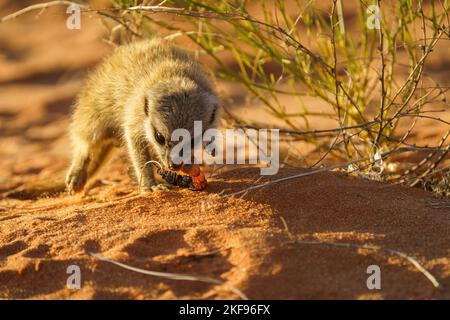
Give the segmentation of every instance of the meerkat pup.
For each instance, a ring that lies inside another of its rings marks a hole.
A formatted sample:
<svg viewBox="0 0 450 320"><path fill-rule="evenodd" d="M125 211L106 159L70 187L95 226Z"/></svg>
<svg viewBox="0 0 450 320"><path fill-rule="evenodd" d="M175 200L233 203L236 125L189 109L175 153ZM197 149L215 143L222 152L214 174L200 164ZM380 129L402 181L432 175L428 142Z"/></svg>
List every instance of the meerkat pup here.
<svg viewBox="0 0 450 320"><path fill-rule="evenodd" d="M171 133L178 128L187 129L193 137L194 121L202 121L203 130L216 126L219 109L219 100L211 78L189 54L161 39L155 39L137 42L117 48L91 75L76 100L70 127L70 134L73 147L73 159L66 177L66 188L71 194L81 191L88 180L100 166L113 145L125 145L141 191L150 191L166 188L155 181L153 166L148 164L152 159L157 161L167 169L175 169L176 165L172 161L170 155L172 147L176 144L171 141Z"/></svg>

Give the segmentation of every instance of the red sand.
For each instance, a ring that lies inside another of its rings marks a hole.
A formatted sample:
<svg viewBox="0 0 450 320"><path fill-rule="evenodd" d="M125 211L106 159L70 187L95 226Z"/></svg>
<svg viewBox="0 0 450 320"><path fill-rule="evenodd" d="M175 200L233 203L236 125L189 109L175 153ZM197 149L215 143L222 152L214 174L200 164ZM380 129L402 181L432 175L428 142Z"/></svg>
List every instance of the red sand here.
<svg viewBox="0 0 450 320"><path fill-rule="evenodd" d="M208 276L230 283L252 299L413 299L450 299L450 254L449 209L435 209L430 206L433 196L423 191L349 177L336 173L326 173L299 178L252 191L242 198L224 198L219 196L253 185L259 176L257 169L242 168L220 173L209 179L206 191L177 190L134 197L135 188L127 173L129 164L123 153L100 172L85 197L62 195L36 200L0 200L0 298L156 299L195 298L208 299L239 298L225 285L169 280L134 273L94 258L87 252L97 252L106 257L148 270ZM31 15L0 26L0 193L24 184L48 179L65 170L69 162L67 131L69 107L87 69L109 51L108 46L100 42L101 28L89 19L83 22L83 32L54 27L56 23L64 24L64 20L51 9L36 20ZM444 289L439 290L407 260L389 252L319 244L293 243L281 219L286 221L291 236L298 240L311 240L360 245L375 245L400 251L416 259L440 282ZM382 290L372 290L366 288L367 266L380 265L382 276ZM78 290L66 289L67 267L73 263L81 268L82 287ZM284 168L277 177L299 173L300 169Z"/></svg>

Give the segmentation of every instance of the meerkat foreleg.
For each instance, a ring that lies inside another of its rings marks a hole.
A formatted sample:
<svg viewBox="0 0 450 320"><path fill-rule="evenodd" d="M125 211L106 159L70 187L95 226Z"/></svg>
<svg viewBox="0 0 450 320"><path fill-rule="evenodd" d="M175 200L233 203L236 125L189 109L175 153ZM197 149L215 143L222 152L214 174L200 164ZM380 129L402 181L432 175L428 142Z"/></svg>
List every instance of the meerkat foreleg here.
<svg viewBox="0 0 450 320"><path fill-rule="evenodd" d="M128 130L125 134L127 148L134 170L140 192L144 192L160 190L165 190L169 187L163 184L158 184L155 180L153 166L151 163L152 159L149 152L147 148L147 143L144 137L137 134L133 134L132 130Z"/></svg>

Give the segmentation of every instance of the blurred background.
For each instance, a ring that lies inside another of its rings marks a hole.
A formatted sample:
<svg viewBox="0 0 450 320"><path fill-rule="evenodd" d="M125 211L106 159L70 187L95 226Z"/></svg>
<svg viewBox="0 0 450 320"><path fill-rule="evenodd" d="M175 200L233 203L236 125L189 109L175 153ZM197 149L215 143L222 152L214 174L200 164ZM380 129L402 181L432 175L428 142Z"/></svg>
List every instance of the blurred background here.
<svg viewBox="0 0 450 320"><path fill-rule="evenodd" d="M420 1L386 2L381 9L383 41L378 30L367 27L372 14L368 8L377 2L352 1L165 1L161 4L156 1L81 1L80 29L69 29L66 25L71 13L66 13L68 3L32 10L0 23L0 182L2 191L16 187L30 180L45 179L67 167L70 154L67 130L71 105L88 72L117 45L141 38L157 36L165 37L190 50L215 74L226 111L222 125L226 127L281 129L281 159L284 164L305 167L316 167L368 158L347 168L347 172L375 179L428 187L431 178L442 185L446 180L449 124L450 116L448 100L450 69L450 50L448 34L448 2ZM0 1L0 16L4 17L30 5L44 3L44 1ZM381 76L380 42L383 46L385 69ZM153 8L146 10L126 10L140 5ZM375 161L383 154L390 156L383 163ZM388 109L380 113L381 103ZM382 89L386 93L382 102Z"/></svg>

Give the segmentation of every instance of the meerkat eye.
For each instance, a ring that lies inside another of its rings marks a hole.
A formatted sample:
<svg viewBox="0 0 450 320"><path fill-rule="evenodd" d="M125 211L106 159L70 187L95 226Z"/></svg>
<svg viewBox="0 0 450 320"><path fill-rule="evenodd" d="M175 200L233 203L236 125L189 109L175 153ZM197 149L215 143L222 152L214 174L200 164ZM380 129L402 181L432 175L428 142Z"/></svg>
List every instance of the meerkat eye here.
<svg viewBox="0 0 450 320"><path fill-rule="evenodd" d="M161 145L164 145L165 143L165 139L163 135L157 131L155 129L155 138L157 142Z"/></svg>

